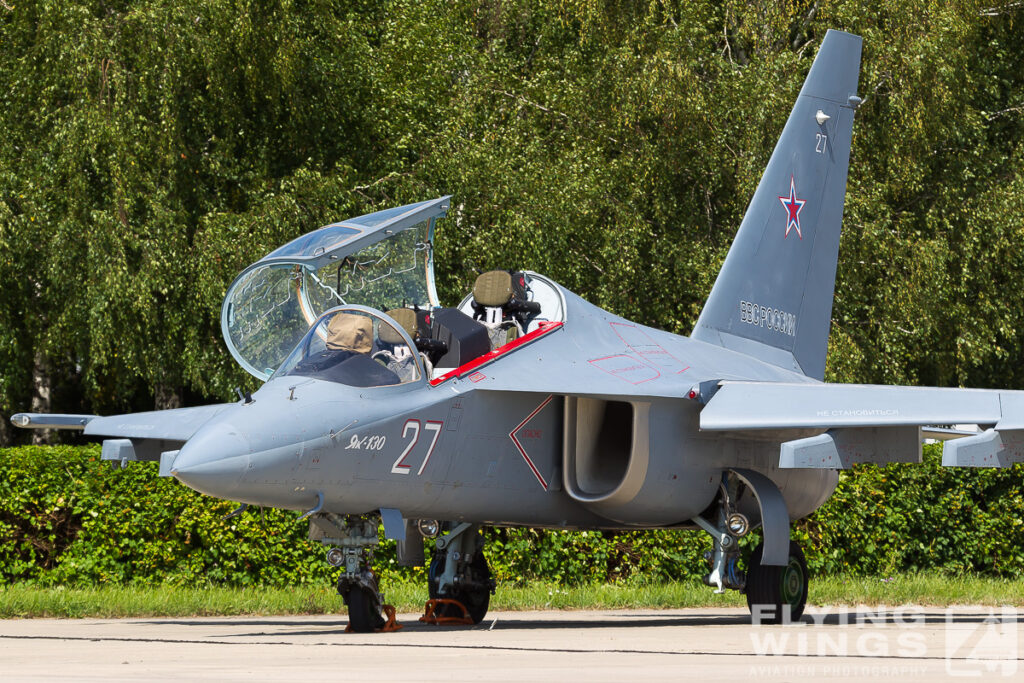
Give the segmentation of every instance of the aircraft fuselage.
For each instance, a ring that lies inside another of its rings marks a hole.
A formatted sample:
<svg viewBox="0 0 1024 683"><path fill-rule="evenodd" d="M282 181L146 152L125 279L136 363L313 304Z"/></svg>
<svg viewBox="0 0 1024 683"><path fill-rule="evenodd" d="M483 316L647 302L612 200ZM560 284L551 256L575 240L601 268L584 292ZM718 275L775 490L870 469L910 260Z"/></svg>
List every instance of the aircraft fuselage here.
<svg viewBox="0 0 1024 683"><path fill-rule="evenodd" d="M199 429L174 458L173 473L185 484L209 495L264 506L309 510L323 495L323 511L359 515L385 507L398 508L404 517L454 520L488 524L583 528L684 526L713 502L726 468L740 467L763 472L779 486L793 519L809 514L830 495L837 478L833 470L778 470L779 441L699 431L699 401L686 400L688 388L717 379L800 379L804 377L704 343L631 323L561 290L569 305L564 325L509 353L429 382L362 388L301 376L274 377L253 394L252 401L232 405ZM586 397L560 396L551 386L553 368L594 377L595 395ZM522 391L500 389L503 376L535 374L526 380L553 390ZM741 501L756 520L756 501ZM712 370L717 360L728 372Z"/></svg>

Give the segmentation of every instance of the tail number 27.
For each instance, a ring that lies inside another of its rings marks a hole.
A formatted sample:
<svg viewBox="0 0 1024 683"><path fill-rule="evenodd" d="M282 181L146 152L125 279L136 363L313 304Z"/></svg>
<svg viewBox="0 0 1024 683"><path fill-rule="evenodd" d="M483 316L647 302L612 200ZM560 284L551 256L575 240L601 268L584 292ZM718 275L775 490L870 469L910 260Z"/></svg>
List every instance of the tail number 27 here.
<svg viewBox="0 0 1024 683"><path fill-rule="evenodd" d="M391 468L391 472L395 474L409 474L413 466L406 463L406 459L410 456L417 445L422 431L433 432L426 454L416 473L418 477L422 474L434 450L443 426L443 421L436 421L428 420L423 423L417 419L410 419L405 422L402 431L402 438L409 440L402 452Z"/></svg>

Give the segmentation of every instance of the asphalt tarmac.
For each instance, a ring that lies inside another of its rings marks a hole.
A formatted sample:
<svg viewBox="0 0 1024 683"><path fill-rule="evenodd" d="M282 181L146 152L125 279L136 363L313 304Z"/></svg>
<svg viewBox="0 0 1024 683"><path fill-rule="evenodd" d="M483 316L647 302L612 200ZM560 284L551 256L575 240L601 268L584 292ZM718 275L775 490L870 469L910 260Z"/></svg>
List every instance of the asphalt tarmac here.
<svg viewBox="0 0 1024 683"><path fill-rule="evenodd" d="M1024 623L1015 610L984 607L932 608L910 607L864 608L810 608L801 623L787 626L752 626L747 610L731 609L493 612L479 626L438 626L419 623L415 614L398 615L405 628L395 633L349 634L345 616L35 620L0 620L0 680L190 680L503 681L547 681L778 680L853 681L875 679L907 681L979 679L1024 681Z"/></svg>

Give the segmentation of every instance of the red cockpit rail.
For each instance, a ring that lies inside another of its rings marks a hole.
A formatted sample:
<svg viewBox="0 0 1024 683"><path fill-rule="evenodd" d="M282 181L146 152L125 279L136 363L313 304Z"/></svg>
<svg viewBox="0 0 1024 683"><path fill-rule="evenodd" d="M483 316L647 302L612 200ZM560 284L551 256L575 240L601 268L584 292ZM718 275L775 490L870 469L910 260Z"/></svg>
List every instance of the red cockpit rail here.
<svg viewBox="0 0 1024 683"><path fill-rule="evenodd" d="M461 377L495 360L500 357L534 341L561 327L564 322L540 322L535 330L521 337L517 338L494 350L478 357L447 373L430 381L430 386L436 386L455 377Z"/></svg>

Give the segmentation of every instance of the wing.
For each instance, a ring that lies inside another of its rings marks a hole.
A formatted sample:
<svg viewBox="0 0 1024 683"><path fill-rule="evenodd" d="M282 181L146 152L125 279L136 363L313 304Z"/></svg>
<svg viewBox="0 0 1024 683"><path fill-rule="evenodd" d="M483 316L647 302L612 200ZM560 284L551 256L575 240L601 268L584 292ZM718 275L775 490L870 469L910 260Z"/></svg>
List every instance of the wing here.
<svg viewBox="0 0 1024 683"><path fill-rule="evenodd" d="M85 435L118 437L137 439L160 439L181 442L187 441L199 428L213 417L235 404L231 403L129 414L104 417L98 417L88 422L84 429Z"/></svg>
<svg viewBox="0 0 1024 683"><path fill-rule="evenodd" d="M1024 392L1015 391L807 383L721 382L699 414L701 430L753 436L768 432L780 437L793 436L781 445L780 468L845 468L857 463L919 462L921 437L947 439L943 446L943 465L1004 467L1024 461ZM951 424L977 424L985 430L977 433L946 429Z"/></svg>
<svg viewBox="0 0 1024 683"><path fill-rule="evenodd" d="M40 429L49 428L82 430L86 436L113 437L104 440L102 459L122 462L140 460L159 461L161 453L179 448L204 424L214 416L236 404L216 404L204 406L109 416L23 413L12 416L11 423L19 427Z"/></svg>

